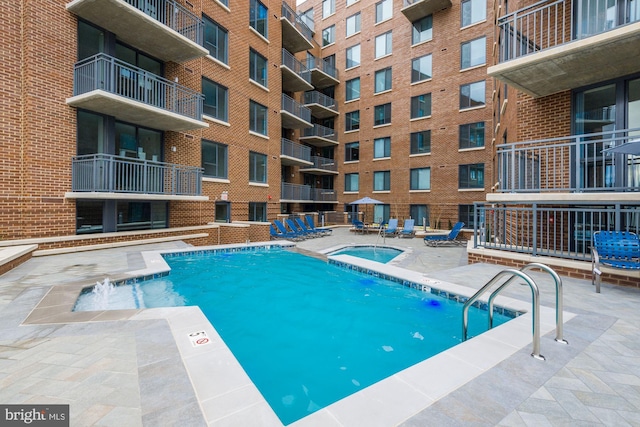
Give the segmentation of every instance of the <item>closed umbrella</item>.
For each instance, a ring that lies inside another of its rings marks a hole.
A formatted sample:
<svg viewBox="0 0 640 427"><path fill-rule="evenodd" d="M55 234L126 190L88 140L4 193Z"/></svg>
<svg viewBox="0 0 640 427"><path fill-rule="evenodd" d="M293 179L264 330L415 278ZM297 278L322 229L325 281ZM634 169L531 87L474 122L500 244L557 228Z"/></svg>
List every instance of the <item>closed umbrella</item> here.
<svg viewBox="0 0 640 427"><path fill-rule="evenodd" d="M370 204L372 205L379 204L383 204L383 202L369 197L367 196L350 203L350 205L365 205L365 206Z"/></svg>

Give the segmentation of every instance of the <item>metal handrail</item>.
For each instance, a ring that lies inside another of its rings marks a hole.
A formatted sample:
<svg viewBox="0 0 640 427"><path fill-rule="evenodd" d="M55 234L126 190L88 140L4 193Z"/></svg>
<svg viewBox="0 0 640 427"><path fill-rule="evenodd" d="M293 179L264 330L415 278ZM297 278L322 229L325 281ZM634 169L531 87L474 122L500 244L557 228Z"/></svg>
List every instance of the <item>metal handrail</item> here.
<svg viewBox="0 0 640 427"><path fill-rule="evenodd" d="M332 140L337 142L337 136L335 130L318 124L314 124L313 128L304 128L301 137L318 137L327 139Z"/></svg>
<svg viewBox="0 0 640 427"><path fill-rule="evenodd" d="M296 12L287 3L283 2L282 5L282 16L292 23L297 30L310 42L313 40L313 33L311 29L307 26Z"/></svg>
<svg viewBox="0 0 640 427"><path fill-rule="evenodd" d="M203 20L199 17L174 0L123 0L127 3L182 35L196 43L202 46L204 24Z"/></svg>
<svg viewBox="0 0 640 427"><path fill-rule="evenodd" d="M320 169L330 171L337 171L337 164L335 160L336 159L332 159L319 156L311 156L311 161L313 162L313 166L307 166L301 167L301 170L308 169Z"/></svg>
<svg viewBox="0 0 640 427"><path fill-rule="evenodd" d="M311 123L311 110L284 93L282 93L281 102L282 110L286 111L291 114L307 122Z"/></svg>
<svg viewBox="0 0 640 427"><path fill-rule="evenodd" d="M304 104L318 104L335 111L337 111L336 100L328 96L317 91L310 91L304 93Z"/></svg>
<svg viewBox="0 0 640 427"><path fill-rule="evenodd" d="M311 75L309 69L290 52L283 48L282 51L282 65L288 68L298 75L304 80L309 83L311 83Z"/></svg>
<svg viewBox="0 0 640 427"><path fill-rule="evenodd" d="M338 80L338 72L337 68L329 63L323 59L319 59L314 57L309 57L306 61L306 65L309 70L317 69L334 78Z"/></svg>
<svg viewBox="0 0 640 427"><path fill-rule="evenodd" d="M311 162L311 148L307 146L300 144L285 138L281 138L281 154L287 156L295 158L309 162Z"/></svg>

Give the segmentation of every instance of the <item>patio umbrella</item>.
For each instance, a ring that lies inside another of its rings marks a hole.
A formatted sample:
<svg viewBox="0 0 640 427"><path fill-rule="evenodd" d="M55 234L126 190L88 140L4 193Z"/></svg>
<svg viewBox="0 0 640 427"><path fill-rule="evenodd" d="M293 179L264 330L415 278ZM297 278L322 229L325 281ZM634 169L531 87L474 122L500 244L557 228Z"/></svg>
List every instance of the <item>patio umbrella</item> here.
<svg viewBox="0 0 640 427"><path fill-rule="evenodd" d="M371 204L373 205L378 204L383 204L383 202L369 197L367 196L350 203L348 204L353 205L366 205L364 206Z"/></svg>
<svg viewBox="0 0 640 427"><path fill-rule="evenodd" d="M617 153L640 156L640 140L633 140L615 147L610 148L602 150L603 153Z"/></svg>

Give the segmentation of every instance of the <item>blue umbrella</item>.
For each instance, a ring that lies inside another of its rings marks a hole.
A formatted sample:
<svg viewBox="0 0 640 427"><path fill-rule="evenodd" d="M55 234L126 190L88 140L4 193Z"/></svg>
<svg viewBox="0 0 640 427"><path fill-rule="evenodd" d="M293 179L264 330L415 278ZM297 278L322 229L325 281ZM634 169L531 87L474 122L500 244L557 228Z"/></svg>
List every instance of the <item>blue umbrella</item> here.
<svg viewBox="0 0 640 427"><path fill-rule="evenodd" d="M353 205L358 205L379 204L383 204L383 202L369 197L367 196L350 203L348 204Z"/></svg>

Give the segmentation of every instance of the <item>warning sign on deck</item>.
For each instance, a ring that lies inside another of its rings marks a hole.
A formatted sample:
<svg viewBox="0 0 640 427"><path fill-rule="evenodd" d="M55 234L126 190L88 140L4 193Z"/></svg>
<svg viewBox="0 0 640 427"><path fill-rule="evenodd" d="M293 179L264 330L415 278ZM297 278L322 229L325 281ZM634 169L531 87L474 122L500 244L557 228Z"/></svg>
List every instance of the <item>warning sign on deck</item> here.
<svg viewBox="0 0 640 427"><path fill-rule="evenodd" d="M197 331L199 332L195 332L188 334L189 339L193 347L196 347L208 344L212 343L211 342L205 331Z"/></svg>

